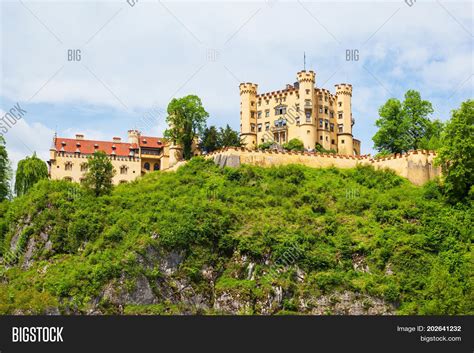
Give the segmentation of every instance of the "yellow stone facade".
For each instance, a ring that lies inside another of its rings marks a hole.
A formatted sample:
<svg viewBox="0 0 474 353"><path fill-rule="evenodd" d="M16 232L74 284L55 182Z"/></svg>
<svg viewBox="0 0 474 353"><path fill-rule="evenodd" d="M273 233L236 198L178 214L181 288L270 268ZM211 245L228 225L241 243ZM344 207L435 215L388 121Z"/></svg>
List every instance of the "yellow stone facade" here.
<svg viewBox="0 0 474 353"><path fill-rule="evenodd" d="M50 151L49 170L50 178L56 180L62 179L77 182L82 182L87 171L87 161L93 154L96 150L105 152L110 159L115 170L113 181L115 185L122 183L133 181L138 177L150 172L157 170L164 170L169 168L169 153L170 149L168 144L164 140L154 137L142 136L140 132L136 130L130 130L128 133L128 142L122 142L120 138L116 137L111 141L106 141L86 140L83 135L79 134L73 139L62 138L55 136Z"/></svg>
<svg viewBox="0 0 474 353"><path fill-rule="evenodd" d="M352 115L352 84L336 84L335 95L325 88L316 88L316 76L314 72L304 70L297 73L297 81L293 84L287 84L285 89L266 93L258 93L258 85L253 83L240 83L240 121L241 139L247 149L257 149L260 144L266 142L275 142L281 145L294 138L301 140L306 150L311 151L315 149L317 143L327 150L335 150L338 154L349 155L360 155L360 141L353 138L352 129L355 122Z"/></svg>

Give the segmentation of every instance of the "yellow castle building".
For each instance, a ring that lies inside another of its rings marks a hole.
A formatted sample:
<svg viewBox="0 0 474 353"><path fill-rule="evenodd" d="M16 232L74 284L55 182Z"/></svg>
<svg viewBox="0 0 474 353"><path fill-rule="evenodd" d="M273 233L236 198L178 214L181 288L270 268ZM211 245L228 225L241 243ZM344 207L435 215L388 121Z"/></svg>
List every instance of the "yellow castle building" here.
<svg viewBox="0 0 474 353"><path fill-rule="evenodd" d="M355 121L352 115L352 85L343 83L335 85L335 95L326 89L316 87L316 76L314 72L304 70L297 73L297 81L292 84L287 84L285 89L264 93L258 93L258 85L253 83L240 83L240 128L242 141L247 149L257 149L260 144L266 142L274 142L281 145L295 138L302 141L306 150L314 150L317 143L327 150L335 150L338 154L349 155L360 155L360 141L353 138L352 129Z"/></svg>
<svg viewBox="0 0 474 353"><path fill-rule="evenodd" d="M96 151L104 151L110 159L116 172L113 178L113 184L119 184L135 180L138 177L152 171L167 169L170 165L170 160L173 165L178 161L173 160L176 154L173 147L168 144L164 139L156 137L144 136L137 130L128 130L128 142L122 142L120 137L114 137L112 141L86 140L82 134L76 134L75 138L65 138L54 136L52 145L50 149L49 172L51 179L62 179L77 182L82 182L87 171L87 159L91 157Z"/></svg>

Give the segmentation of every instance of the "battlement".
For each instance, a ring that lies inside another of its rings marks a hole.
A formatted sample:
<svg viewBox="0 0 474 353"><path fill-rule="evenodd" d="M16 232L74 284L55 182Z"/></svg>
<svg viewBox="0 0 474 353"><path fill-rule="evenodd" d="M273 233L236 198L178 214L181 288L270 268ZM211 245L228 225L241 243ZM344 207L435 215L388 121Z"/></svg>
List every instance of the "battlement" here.
<svg viewBox="0 0 474 353"><path fill-rule="evenodd" d="M300 82L315 82L315 72L311 70L307 71L305 70L303 70L297 73L297 80Z"/></svg>
<svg viewBox="0 0 474 353"><path fill-rule="evenodd" d="M436 155L435 151L420 150L410 151L404 154L397 154L375 159L368 155L357 156L351 155L331 154L315 152L295 151L257 150L252 150L242 147L227 147L220 150L212 152L206 155L205 158L211 158L217 163L223 166L228 165L236 166L242 164L248 164L266 167L282 165L295 164L305 165L310 167L321 168L335 167L340 168L354 168L358 165L371 165L377 169L383 169L388 168L393 170L397 174L408 179L411 182L417 185L421 185L441 174L441 168L434 165L434 159Z"/></svg>
<svg viewBox="0 0 474 353"><path fill-rule="evenodd" d="M337 84L335 85L336 89L336 95L338 95L340 94L352 96L352 86L351 84L341 83L342 84Z"/></svg>
<svg viewBox="0 0 474 353"><path fill-rule="evenodd" d="M240 91L240 95L247 93L248 94L252 94L256 95L257 94L258 84L255 84L247 82L248 83L241 83L239 86Z"/></svg>

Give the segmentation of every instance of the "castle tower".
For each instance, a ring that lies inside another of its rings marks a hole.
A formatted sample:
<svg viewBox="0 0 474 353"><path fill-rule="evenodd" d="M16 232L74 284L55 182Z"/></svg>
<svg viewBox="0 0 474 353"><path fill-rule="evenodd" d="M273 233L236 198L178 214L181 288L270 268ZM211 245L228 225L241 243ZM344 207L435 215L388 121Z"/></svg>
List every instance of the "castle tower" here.
<svg viewBox="0 0 474 353"><path fill-rule="evenodd" d="M315 73L311 70L309 71L303 70L297 73L299 104L300 125L299 126L299 135L306 149L314 149L315 147L317 134L316 113L315 102L316 104L315 87Z"/></svg>
<svg viewBox="0 0 474 353"><path fill-rule="evenodd" d="M257 127L256 98L258 85L250 83L242 83L239 85L240 91L240 111L241 117L240 121L241 125L241 140L244 146L249 149L256 149L257 145Z"/></svg>
<svg viewBox="0 0 474 353"><path fill-rule="evenodd" d="M140 132L137 130L128 130L128 139L129 143L139 145Z"/></svg>
<svg viewBox="0 0 474 353"><path fill-rule="evenodd" d="M353 143L352 126L353 125L351 101L352 95L352 85L343 83L335 85L336 89L336 96L337 100L336 105L336 119L337 125L336 129L337 133L337 138L338 154L353 155L354 153Z"/></svg>

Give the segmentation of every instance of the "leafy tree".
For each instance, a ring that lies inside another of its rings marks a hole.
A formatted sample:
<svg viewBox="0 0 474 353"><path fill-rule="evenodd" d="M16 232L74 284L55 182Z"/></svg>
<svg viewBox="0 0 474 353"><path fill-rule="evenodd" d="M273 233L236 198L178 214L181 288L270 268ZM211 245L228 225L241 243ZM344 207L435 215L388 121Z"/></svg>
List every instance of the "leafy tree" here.
<svg viewBox="0 0 474 353"><path fill-rule="evenodd" d="M0 136L0 202L6 199L9 195L9 189L10 171L11 173L10 166L8 156L5 145L5 141L3 137L4 136Z"/></svg>
<svg viewBox="0 0 474 353"><path fill-rule="evenodd" d="M375 149L381 152L386 151L392 153L401 153L413 149L417 149L430 147L439 148L439 138L442 127L442 123L436 120L432 122L428 116L434 112L430 101L422 100L420 93L413 90L408 90L405 94L403 103L394 98L389 99L379 110L379 114L380 118L376 121L376 125L379 129L373 138Z"/></svg>
<svg viewBox="0 0 474 353"><path fill-rule="evenodd" d="M35 184L40 180L48 178L48 169L46 163L37 157L35 152L31 157L27 157L19 162L17 168L15 180L15 192L17 196L23 195Z"/></svg>
<svg viewBox="0 0 474 353"><path fill-rule="evenodd" d="M287 150L302 151L304 150L304 145L302 141L296 138L293 138L283 145L282 147Z"/></svg>
<svg viewBox="0 0 474 353"><path fill-rule="evenodd" d="M219 147L229 147L233 146L235 147L239 147L242 145L240 140L239 133L231 128L228 124L227 124L224 130L222 127L220 128L219 139Z"/></svg>
<svg viewBox="0 0 474 353"><path fill-rule="evenodd" d="M85 186L94 192L95 196L98 196L110 193L113 187L112 179L116 172L110 160L104 151L96 151L93 156L93 157L88 160L87 164L88 170L85 177L84 184Z"/></svg>
<svg viewBox="0 0 474 353"><path fill-rule="evenodd" d="M206 120L209 115L205 110L199 97L195 95L189 95L182 98L172 99L167 108L168 115L166 120L170 128L165 131L165 137L169 139L174 143L182 146L184 158L187 160L192 157L192 146L197 137L201 136L204 132Z"/></svg>
<svg viewBox="0 0 474 353"><path fill-rule="evenodd" d="M268 141L266 142L264 142L259 145L258 144L258 149L265 150L270 149L270 148L274 143L275 142Z"/></svg>
<svg viewBox="0 0 474 353"><path fill-rule="evenodd" d="M444 178L444 185L446 194L451 201L461 200L469 195L474 198L473 186L474 184L474 100L469 100L462 103L460 109L453 111L451 119L447 123L441 139L442 145L438 154L437 161L442 167Z"/></svg>
<svg viewBox="0 0 474 353"><path fill-rule="evenodd" d="M409 150L410 141L407 134L408 126L406 119L404 119L402 111L402 104L398 99L390 98L383 106L379 108L379 114L380 118L376 121L376 125L379 129L373 138L375 148L379 151L387 151L391 153L399 153Z"/></svg>
<svg viewBox="0 0 474 353"><path fill-rule="evenodd" d="M403 103L403 117L407 120L408 126L408 130L407 132L410 138L411 145L410 148L415 149L421 148L420 143L424 137L431 137L429 135L432 124L428 116L432 114L433 112L432 104L428 101L422 100L419 92L412 90L408 90L405 95L405 99Z"/></svg>
<svg viewBox="0 0 474 353"><path fill-rule="evenodd" d="M219 142L219 133L216 127L214 126L210 126L204 130L202 140L200 144L200 148L204 151L208 153L218 149L220 147Z"/></svg>
<svg viewBox="0 0 474 353"><path fill-rule="evenodd" d="M333 149L326 150L321 144L317 143L316 142L315 149L316 151L322 153L326 153L335 154L338 152Z"/></svg>
<svg viewBox="0 0 474 353"><path fill-rule="evenodd" d="M438 150L441 146L441 138L444 127L444 123L437 119L429 123L427 130L427 135L422 138L420 143L419 148L429 150Z"/></svg>

